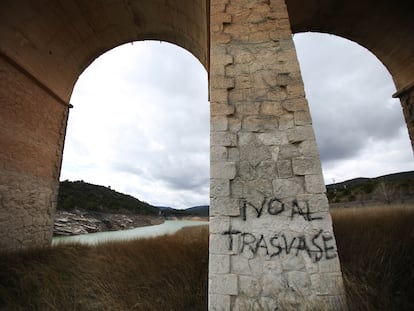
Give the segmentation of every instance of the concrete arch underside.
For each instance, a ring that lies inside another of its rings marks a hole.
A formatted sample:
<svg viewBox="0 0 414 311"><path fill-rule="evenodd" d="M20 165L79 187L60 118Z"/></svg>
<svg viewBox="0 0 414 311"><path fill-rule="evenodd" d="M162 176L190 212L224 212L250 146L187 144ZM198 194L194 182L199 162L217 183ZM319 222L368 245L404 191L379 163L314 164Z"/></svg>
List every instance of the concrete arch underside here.
<svg viewBox="0 0 414 311"><path fill-rule="evenodd" d="M341 276L335 249L319 158L291 34L296 32L315 31L335 34L352 40L371 50L388 69L393 77L403 109L412 142L414 138L414 2L401 0L270 0L266 1L248 0L42 0L5 0L0 3L0 236L0 250L14 250L28 247L50 245L71 91L78 77L93 60L108 50L127 42L149 39L172 42L192 52L209 71L211 111L211 174L210 309L217 310L239 308L244 302L248 305L265 304L270 308L274 300L263 297L255 301L243 295L243 286L248 286L248 281L264 284L262 292L274 292L279 285L269 282L268 275L261 275L259 280L252 277L238 277L236 270L245 263L238 253L250 249L255 257L278 239L275 235L258 234L257 230L267 229L265 224L278 224L291 230L304 227L314 232L293 238L302 242L296 253L306 249L305 244L321 240L326 248L319 247L321 257L308 255L302 271L287 271L285 282L298 282L309 298L328 306L343 296L339 280ZM286 210L303 222L282 223L275 217ZM243 236L241 249L228 249L227 240L238 239L241 232ZM309 272L316 267L319 278L309 278ZM236 230L235 226L252 225L253 231L247 228ZM312 225L312 220L322 220L323 225ZM279 269L269 264L269 257L266 262L268 269ZM321 215L313 217L313 208ZM252 246L252 238L258 243Z"/></svg>

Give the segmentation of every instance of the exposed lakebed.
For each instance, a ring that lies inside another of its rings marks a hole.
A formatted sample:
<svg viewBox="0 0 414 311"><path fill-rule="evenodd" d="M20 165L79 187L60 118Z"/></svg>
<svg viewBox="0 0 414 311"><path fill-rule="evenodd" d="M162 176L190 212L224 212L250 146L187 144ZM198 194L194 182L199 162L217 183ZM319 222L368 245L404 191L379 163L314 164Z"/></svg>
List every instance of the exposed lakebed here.
<svg viewBox="0 0 414 311"><path fill-rule="evenodd" d="M167 220L163 223L158 225L148 226L125 230L100 232L68 236L58 236L53 238L52 243L54 245L61 243L70 243L93 244L101 243L110 241L134 239L137 238L146 238L164 235L167 234L172 234L185 227L203 225L207 225L209 221L183 220Z"/></svg>

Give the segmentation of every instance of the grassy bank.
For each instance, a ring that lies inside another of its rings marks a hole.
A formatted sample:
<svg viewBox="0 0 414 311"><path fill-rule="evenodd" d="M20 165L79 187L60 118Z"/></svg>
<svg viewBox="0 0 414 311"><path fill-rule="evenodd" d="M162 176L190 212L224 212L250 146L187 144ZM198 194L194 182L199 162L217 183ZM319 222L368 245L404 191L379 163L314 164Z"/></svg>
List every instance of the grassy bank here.
<svg viewBox="0 0 414 311"><path fill-rule="evenodd" d="M153 239L111 243L94 246L67 245L12 254L0 255L0 310L181 310L207 310L208 227L194 227L185 229L172 236L166 236ZM333 209L334 226L350 310L414 310L414 234L413 229L414 211L400 208L377 208L351 209Z"/></svg>
<svg viewBox="0 0 414 311"><path fill-rule="evenodd" d="M172 236L165 236L157 238L104 244L97 246L64 245L45 249L28 251L17 254L3 255L0 259L0 310L178 310L198 310L200 305L207 309L208 228L206 226L185 229Z"/></svg>
<svg viewBox="0 0 414 311"><path fill-rule="evenodd" d="M333 218L334 228L349 304L351 310L414 310L414 209L395 206L382 207L334 209L331 212Z"/></svg>

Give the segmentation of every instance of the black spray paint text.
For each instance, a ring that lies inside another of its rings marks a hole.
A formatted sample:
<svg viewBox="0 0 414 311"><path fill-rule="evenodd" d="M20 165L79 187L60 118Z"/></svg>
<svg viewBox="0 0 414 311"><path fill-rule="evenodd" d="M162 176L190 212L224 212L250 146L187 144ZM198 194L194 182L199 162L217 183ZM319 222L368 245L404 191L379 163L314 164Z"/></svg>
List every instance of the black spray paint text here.
<svg viewBox="0 0 414 311"><path fill-rule="evenodd" d="M229 251L236 251L237 254L248 253L255 255L259 253L266 256L273 258L284 254L297 256L303 252L306 252L313 262L318 262L324 258L327 260L332 259L337 257L337 252L334 246L334 239L332 235L325 233L321 230L317 233L311 236L300 235L289 237L283 233L277 233L269 237L265 237L263 234L257 235L250 233L232 229L231 229L222 233L228 236L228 246Z"/></svg>
<svg viewBox="0 0 414 311"><path fill-rule="evenodd" d="M318 216L314 216L315 213L310 211L308 203L305 203L306 206L300 207L298 201L294 200L289 204L283 202L277 198L265 198L261 201L260 206L254 204L250 202L245 199L241 199L241 214L242 218L246 221L247 217L247 208L253 208L258 219L262 216L264 211L267 211L268 214L273 216L280 215L282 212L290 210L290 217L292 221L295 216L303 217L307 221L321 220L324 217Z"/></svg>

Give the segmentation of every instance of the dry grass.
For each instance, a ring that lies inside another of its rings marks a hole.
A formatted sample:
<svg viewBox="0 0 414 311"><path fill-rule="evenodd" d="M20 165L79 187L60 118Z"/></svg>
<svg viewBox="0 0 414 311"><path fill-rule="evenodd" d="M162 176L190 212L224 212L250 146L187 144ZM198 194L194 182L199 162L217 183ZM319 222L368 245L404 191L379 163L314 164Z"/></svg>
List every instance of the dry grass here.
<svg viewBox="0 0 414 311"><path fill-rule="evenodd" d="M103 244L96 246L66 245L0 256L0 310L7 310L207 310L208 228L206 226L185 229L172 236L165 236L157 238Z"/></svg>
<svg viewBox="0 0 414 311"><path fill-rule="evenodd" d="M407 208L395 206L372 208L357 208L335 209L331 211L334 224L334 230L338 248L350 310L414 310L414 208Z"/></svg>
<svg viewBox="0 0 414 311"><path fill-rule="evenodd" d="M25 251L20 253L0 255L0 310L180 310L207 310L208 229L206 226L185 229L175 235L134 241L108 243L97 246L65 245L43 249ZM414 228L414 209L394 208L366 208L352 209L333 209L334 226L350 310L414 310Z"/></svg>

